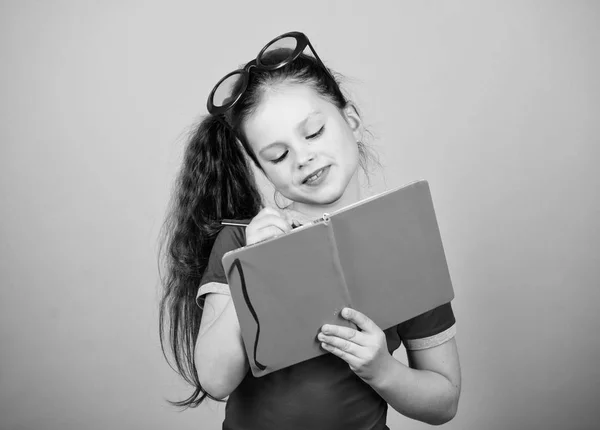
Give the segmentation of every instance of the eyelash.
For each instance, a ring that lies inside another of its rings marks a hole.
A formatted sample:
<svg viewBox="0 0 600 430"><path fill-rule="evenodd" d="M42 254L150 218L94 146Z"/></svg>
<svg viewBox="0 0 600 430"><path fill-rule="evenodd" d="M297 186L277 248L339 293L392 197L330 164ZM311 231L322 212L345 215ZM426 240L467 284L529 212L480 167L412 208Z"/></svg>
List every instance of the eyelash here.
<svg viewBox="0 0 600 430"><path fill-rule="evenodd" d="M307 136L307 139L311 139L315 138L319 136L323 133L325 126L323 125L316 133L310 136Z"/></svg>
<svg viewBox="0 0 600 430"><path fill-rule="evenodd" d="M286 156L289 151L286 150L281 157L277 158L278 159L272 160L273 165L274 164L277 164L281 162Z"/></svg>
<svg viewBox="0 0 600 430"><path fill-rule="evenodd" d="M307 141L318 137L323 134L325 127L326 126L323 126L314 134L306 137ZM272 163L275 164L279 163L284 160L287 155L289 151L286 150L282 155L282 156L274 160L272 160Z"/></svg>

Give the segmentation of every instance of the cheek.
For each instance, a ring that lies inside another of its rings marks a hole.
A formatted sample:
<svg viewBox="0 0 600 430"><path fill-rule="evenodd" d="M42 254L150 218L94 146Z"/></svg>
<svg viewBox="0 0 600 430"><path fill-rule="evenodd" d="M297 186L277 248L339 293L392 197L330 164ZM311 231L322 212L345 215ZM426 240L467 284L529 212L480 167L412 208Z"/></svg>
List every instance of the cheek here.
<svg viewBox="0 0 600 430"><path fill-rule="evenodd" d="M352 164L356 158L357 161L359 152L358 148L358 144L355 139L353 133L348 132L346 133L341 133L336 143L336 151L347 163Z"/></svg>
<svg viewBox="0 0 600 430"><path fill-rule="evenodd" d="M265 167L265 172L270 182L277 188L281 190L287 188L289 184L289 178L292 176L287 167L280 165L274 165L270 165Z"/></svg>
<svg viewBox="0 0 600 430"><path fill-rule="evenodd" d="M353 150L357 145L355 136L353 132L345 122L336 124L335 133L333 139L334 139L337 147L345 152L349 152Z"/></svg>
<svg viewBox="0 0 600 430"><path fill-rule="evenodd" d="M352 146L346 149L347 156L346 154L347 164L348 164L350 169L352 170L356 169L359 163L359 156L358 145L354 141L352 145Z"/></svg>

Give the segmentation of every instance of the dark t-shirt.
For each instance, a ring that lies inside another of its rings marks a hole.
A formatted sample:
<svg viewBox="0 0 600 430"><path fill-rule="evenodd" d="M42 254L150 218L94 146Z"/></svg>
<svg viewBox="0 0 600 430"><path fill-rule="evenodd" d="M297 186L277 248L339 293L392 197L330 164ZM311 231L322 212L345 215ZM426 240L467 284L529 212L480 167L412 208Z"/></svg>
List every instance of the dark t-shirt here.
<svg viewBox="0 0 600 430"><path fill-rule="evenodd" d="M387 403L371 387L352 372L346 362L332 354L326 354L274 372L256 379L250 371L228 398L223 426L223 430L267 430L272 429L301 430L322 430L351 429L386 430ZM455 319L451 305L448 303L384 331L387 341L388 349L391 355L403 342L407 349L422 349L443 343L454 335ZM227 293L227 280L220 260L224 254L245 244L245 228L226 226L217 237L210 256L207 268L201 282L197 302L203 308L205 294L209 292Z"/></svg>

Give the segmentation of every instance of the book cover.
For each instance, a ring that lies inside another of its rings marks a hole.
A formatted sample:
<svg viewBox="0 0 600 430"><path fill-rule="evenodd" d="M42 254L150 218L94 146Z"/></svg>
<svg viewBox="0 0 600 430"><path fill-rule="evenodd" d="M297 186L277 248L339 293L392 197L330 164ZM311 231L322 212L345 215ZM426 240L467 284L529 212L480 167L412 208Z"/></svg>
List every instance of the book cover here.
<svg viewBox="0 0 600 430"><path fill-rule="evenodd" d="M322 349L316 337L322 325L326 323L348 326L354 326L338 314L346 305L364 313L384 330L452 300L454 295L428 183L422 180L374 196L327 215L316 222L296 229L287 234L229 252L222 259L241 328L244 344L253 374L258 377L311 358L328 353Z"/></svg>

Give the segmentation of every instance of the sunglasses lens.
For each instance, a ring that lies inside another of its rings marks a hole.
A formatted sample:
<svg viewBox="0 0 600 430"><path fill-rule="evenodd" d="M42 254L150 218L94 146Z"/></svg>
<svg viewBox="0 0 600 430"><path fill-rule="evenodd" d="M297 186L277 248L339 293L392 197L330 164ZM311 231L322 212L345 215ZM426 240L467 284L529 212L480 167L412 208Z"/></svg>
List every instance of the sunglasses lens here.
<svg viewBox="0 0 600 430"><path fill-rule="evenodd" d="M243 91L242 86L242 82L243 82L241 73L235 73L225 79L219 84L214 93L212 102L215 107L221 107L228 104L232 101Z"/></svg>
<svg viewBox="0 0 600 430"><path fill-rule="evenodd" d="M261 62L264 66L269 66L279 64L283 62L292 56L297 46L297 40L293 37L284 37L273 42L265 49L260 58Z"/></svg>

